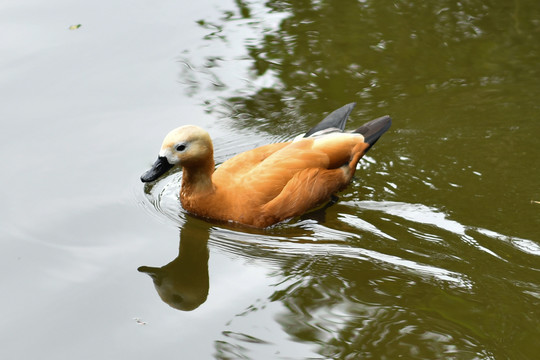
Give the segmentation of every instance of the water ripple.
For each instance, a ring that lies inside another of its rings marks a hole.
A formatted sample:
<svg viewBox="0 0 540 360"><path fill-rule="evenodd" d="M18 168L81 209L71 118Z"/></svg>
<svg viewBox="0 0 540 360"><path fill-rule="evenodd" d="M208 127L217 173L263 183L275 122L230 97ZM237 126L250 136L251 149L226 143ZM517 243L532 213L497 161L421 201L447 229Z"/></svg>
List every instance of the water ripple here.
<svg viewBox="0 0 540 360"><path fill-rule="evenodd" d="M413 204L397 202L356 201L350 201L345 203L355 208L359 208L379 211L417 223L431 225L455 234L459 236L463 241L470 244L478 249L499 259L505 260L493 251L481 245L472 237L467 234L467 230L476 228L465 226L456 221L447 219L447 215L433 208L420 204Z"/></svg>
<svg viewBox="0 0 540 360"><path fill-rule="evenodd" d="M180 226L184 223L185 217L185 213L181 206L179 197L181 180L181 172L177 171L165 178L160 180L155 183L148 183L144 185L144 193L138 191L136 195L138 199L138 203L143 207L143 209L162 222L170 223L172 221L176 226Z"/></svg>
<svg viewBox="0 0 540 360"><path fill-rule="evenodd" d="M264 259L264 261L279 265L288 258L309 257L326 257L347 258L376 264L384 268L396 269L400 271L407 271L423 277L427 276L437 280L445 282L450 285L470 289L472 285L465 275L434 266L425 264L372 250L352 246L343 240L323 241L315 239L309 241L305 237L287 238L272 236L273 237L233 232L222 229L214 229L211 239L211 243L218 248L229 252L238 253L253 259Z"/></svg>
<svg viewBox="0 0 540 360"><path fill-rule="evenodd" d="M536 243L531 240L514 237L507 236L497 233L493 231L484 229L476 228L475 230L480 233L487 236L498 240L503 241L512 245L517 249L523 252L531 255L540 256L540 245Z"/></svg>

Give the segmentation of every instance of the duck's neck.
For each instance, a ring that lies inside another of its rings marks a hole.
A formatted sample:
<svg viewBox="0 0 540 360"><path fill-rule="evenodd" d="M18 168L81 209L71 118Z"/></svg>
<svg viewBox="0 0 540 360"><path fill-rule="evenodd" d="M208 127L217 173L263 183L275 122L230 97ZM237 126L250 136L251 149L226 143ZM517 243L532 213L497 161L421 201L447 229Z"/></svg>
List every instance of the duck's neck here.
<svg viewBox="0 0 540 360"><path fill-rule="evenodd" d="M203 163L199 163L195 166L183 166L182 182L181 195L190 197L191 196L203 195L214 191L214 187L212 181L212 175L214 171L214 161L212 157L209 160Z"/></svg>

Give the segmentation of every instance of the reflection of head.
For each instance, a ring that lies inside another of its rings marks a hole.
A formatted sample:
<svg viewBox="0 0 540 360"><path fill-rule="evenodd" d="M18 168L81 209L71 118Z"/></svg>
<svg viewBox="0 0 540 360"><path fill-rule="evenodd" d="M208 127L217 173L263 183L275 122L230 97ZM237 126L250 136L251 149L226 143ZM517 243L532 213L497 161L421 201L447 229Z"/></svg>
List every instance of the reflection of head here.
<svg viewBox="0 0 540 360"><path fill-rule="evenodd" d="M181 231L180 249L178 257L163 267L154 267L142 266L138 268L138 271L148 274L153 280L156 290L163 301L172 307L180 310L189 311L193 310L200 306L207 298L209 287L208 262L209 255L207 246L208 236L208 229L188 228L189 220Z"/></svg>

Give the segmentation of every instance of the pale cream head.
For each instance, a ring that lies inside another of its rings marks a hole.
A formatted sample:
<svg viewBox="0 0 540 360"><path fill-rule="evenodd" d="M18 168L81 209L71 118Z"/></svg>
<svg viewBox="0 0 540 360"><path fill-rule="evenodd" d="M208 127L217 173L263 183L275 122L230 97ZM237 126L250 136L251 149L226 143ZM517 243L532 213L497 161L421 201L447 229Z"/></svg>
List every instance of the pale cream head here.
<svg viewBox="0 0 540 360"><path fill-rule="evenodd" d="M168 132L163 142L158 156L167 158L170 165L186 165L213 157L213 147L211 139L208 133L201 128L193 125L185 125Z"/></svg>

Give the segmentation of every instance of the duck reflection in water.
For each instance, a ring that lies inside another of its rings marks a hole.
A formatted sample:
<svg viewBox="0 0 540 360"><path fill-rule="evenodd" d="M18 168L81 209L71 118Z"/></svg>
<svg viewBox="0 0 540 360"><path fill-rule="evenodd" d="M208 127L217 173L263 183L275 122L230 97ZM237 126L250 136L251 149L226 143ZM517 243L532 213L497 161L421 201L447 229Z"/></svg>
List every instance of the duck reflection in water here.
<svg viewBox="0 0 540 360"><path fill-rule="evenodd" d="M161 267L140 266L138 271L148 274L152 279L156 289L161 299L170 306L178 310L189 311L193 310L197 308L206 301L209 289L209 282L208 265L209 253L207 244L209 236L209 228L203 228L200 221L187 221L180 231L180 236L179 255L171 262Z"/></svg>

